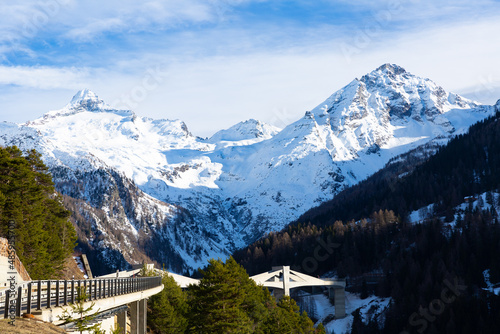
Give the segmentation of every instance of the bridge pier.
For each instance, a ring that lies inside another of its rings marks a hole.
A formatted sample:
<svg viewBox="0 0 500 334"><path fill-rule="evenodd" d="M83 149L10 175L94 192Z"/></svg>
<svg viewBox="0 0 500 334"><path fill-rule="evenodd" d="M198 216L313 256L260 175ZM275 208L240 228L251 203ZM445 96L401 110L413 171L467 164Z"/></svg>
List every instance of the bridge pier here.
<svg viewBox="0 0 500 334"><path fill-rule="evenodd" d="M146 334L147 330L147 299L143 299L139 301L139 325L140 323L139 330L139 334Z"/></svg>
<svg viewBox="0 0 500 334"><path fill-rule="evenodd" d="M125 310L117 315L117 324L121 329L121 333L119 334L126 334L127 324L127 311Z"/></svg>
<svg viewBox="0 0 500 334"><path fill-rule="evenodd" d="M345 289L343 288L328 288L329 294L329 298L334 300L335 312L335 318L338 319L343 318L346 316L345 303Z"/></svg>
<svg viewBox="0 0 500 334"><path fill-rule="evenodd" d="M142 300L135 301L129 304L130 310L131 334L146 334L147 326L147 299L140 299Z"/></svg>

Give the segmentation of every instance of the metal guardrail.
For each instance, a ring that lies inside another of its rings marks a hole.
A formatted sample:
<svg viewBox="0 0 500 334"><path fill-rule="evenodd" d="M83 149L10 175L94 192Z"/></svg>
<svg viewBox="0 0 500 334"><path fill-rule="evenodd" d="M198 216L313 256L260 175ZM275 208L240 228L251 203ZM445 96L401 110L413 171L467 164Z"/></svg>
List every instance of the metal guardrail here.
<svg viewBox="0 0 500 334"><path fill-rule="evenodd" d="M12 296L10 290L3 291L0 297L0 314L4 313L4 318L7 318L14 313L18 318L23 313L31 313L32 310L39 311L43 309L49 309L75 303L78 299L78 293L84 289L86 297L84 301L90 301L103 299L121 295L143 291L157 287L163 283L160 275L153 277L125 278L94 279L86 280L45 280L33 281L20 285L17 289L16 293Z"/></svg>

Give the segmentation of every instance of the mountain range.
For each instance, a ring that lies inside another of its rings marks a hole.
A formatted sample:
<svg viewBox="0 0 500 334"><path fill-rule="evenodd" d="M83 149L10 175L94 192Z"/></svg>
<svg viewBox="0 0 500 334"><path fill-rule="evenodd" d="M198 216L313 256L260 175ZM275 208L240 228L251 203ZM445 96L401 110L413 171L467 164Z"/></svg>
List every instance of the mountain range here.
<svg viewBox="0 0 500 334"><path fill-rule="evenodd" d="M24 150L35 149L40 152L53 177L56 188L63 196L66 205L73 213L72 219L77 228L80 245L100 267L96 271L122 268L142 260L154 260L175 272L184 272L203 266L209 258L225 257L269 232L279 230L311 208L331 199L342 190L358 183L382 168L389 160L418 147L443 145L452 137L466 132L469 126L495 113L499 106L487 106L446 91L429 79L418 77L393 64L385 64L342 88L301 118L282 129L251 119L215 133L211 138L203 139L191 134L185 123L179 120L155 120L137 115L131 110L117 110L108 105L90 90L82 90L62 109L48 112L38 119L22 124L0 122L0 145L15 145Z"/></svg>

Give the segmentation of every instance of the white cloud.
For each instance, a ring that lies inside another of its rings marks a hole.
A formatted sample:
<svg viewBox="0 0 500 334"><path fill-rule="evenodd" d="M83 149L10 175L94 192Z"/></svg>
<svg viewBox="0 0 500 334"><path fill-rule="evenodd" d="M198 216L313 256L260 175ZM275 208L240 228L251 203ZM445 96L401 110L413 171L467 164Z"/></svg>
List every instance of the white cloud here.
<svg viewBox="0 0 500 334"><path fill-rule="evenodd" d="M480 20L472 20L437 26L424 27L415 31L402 34L391 40L382 39L374 40L372 46L353 58L352 66L357 66L361 64L368 64L385 59L386 62L394 62L399 63L416 74L431 78L446 89L458 92L482 85L500 86L500 83L495 79L486 81L486 78L500 78L500 69L497 65L500 48L500 35L496 32L500 31L500 15L488 17L484 17Z"/></svg>
<svg viewBox="0 0 500 334"><path fill-rule="evenodd" d="M97 6L95 1L87 1L77 8L84 13L79 21L72 21L70 17L65 17L62 23L67 27L67 32L63 36L71 39L76 38L77 41L88 41L97 36L103 33L123 33L168 29L184 23L190 24L202 22L206 22L214 20L213 9L210 5L199 0L171 1L149 1L145 2L131 1L119 1L111 0L102 5ZM74 15L76 8L68 14Z"/></svg>
<svg viewBox="0 0 500 334"><path fill-rule="evenodd" d="M145 2L132 0L88 0L84 1L68 0L24 0L20 2L10 3L3 0L0 4L0 11L2 15L0 22L0 44L4 49L9 48L17 50L21 49L20 44L27 43L45 32L58 39L67 38L75 42L87 42L104 33L125 33L168 29L179 26L185 27L191 24L206 22L216 22L223 19L223 15L229 12L229 8L244 1L205 0L150 0Z"/></svg>
<svg viewBox="0 0 500 334"><path fill-rule="evenodd" d="M184 120L195 135L207 136L220 129L249 118L256 118L282 126L295 120L353 79L359 77L386 62L396 63L417 75L431 78L447 90L468 93L469 97L488 103L496 101L495 95L500 85L500 68L496 65L500 51L500 37L496 33L500 28L500 18L493 17L479 22L464 22L407 33L386 33L378 35L349 60L340 49L341 42L350 39L313 40L308 44L278 50L259 48L249 54L231 53L224 56L202 57L166 57L161 53L139 54L135 57L124 56L114 68L86 68L12 67L0 66L0 83L19 85L18 90L35 88L48 90L55 88L63 89L58 105L62 107L76 90L87 87L92 89L109 103L122 102L124 97L136 95L129 106L140 115L156 118L178 118ZM155 80L149 78L151 71L161 71L161 78ZM221 34L206 38L206 43L215 43L216 38L225 39ZM487 101L483 100L486 91L490 95ZM39 108L37 115L48 110Z"/></svg>
<svg viewBox="0 0 500 334"><path fill-rule="evenodd" d="M495 32L500 31L500 17L491 17L479 22L472 21L402 33L384 33L379 35L351 59L347 59L340 49L341 39L327 41L321 40L282 52L262 50L246 55L206 58L176 63L170 67L168 79L135 108L143 114L184 119L195 134L207 135L214 131L251 117L273 122L280 126L295 120L353 79L359 77L386 62L398 63L414 74L430 78L451 92L469 92L468 96L484 103L491 103L498 99L493 96L500 86L500 68L496 65L500 51L500 36ZM485 89L490 92L491 98L484 100L485 94L478 94ZM477 96L470 96L477 90Z"/></svg>
<svg viewBox="0 0 500 334"><path fill-rule="evenodd" d="M377 21L371 13L358 28L349 30L344 26L326 24L307 27L289 26L277 29L273 22L247 28L232 25L201 30L195 34L180 28L177 33L149 37L138 36L126 40L132 47L123 53L112 50L100 51L107 45L97 44L86 57L95 57L95 63L77 59L75 66L0 66L0 85L15 85L0 92L0 104L4 111L15 114L8 119L19 122L36 118L48 110L62 107L79 88L91 88L108 103L123 104L123 100L135 96L129 104L139 115L157 118L178 118L184 120L195 135L207 136L220 129L249 118L256 118L282 126L297 119L354 78L362 75L387 62L397 63L415 74L431 78L447 90L467 93L469 97L488 103L496 100L495 94L499 91L500 69L497 65L500 52L500 17L493 12L478 19L474 16L466 20L430 22L423 20L401 30L387 29L390 25L424 7L422 2L409 1L412 5L404 8L396 15ZM144 3L111 0L97 6L95 1L71 2L54 17L68 38L77 39L93 38L105 32L135 29L164 29L187 22L215 22L233 15L232 9L242 1L151 1ZM162 77L157 82L147 76L161 65ZM436 8L430 6L422 17L438 15ZM355 51L347 57L343 45ZM368 30L374 22L380 25L380 29ZM29 103L22 100L23 92L30 97ZM372 8L376 12L385 9L384 5ZM449 14L456 9L446 8ZM484 0L480 5L492 3Z"/></svg>
<svg viewBox="0 0 500 334"><path fill-rule="evenodd" d="M102 32L122 29L126 26L122 19L116 18L106 18L108 19L95 20L88 22L85 26L72 29L67 32L64 36L68 38L72 39L78 42L84 42L91 41L97 35L102 33Z"/></svg>
<svg viewBox="0 0 500 334"><path fill-rule="evenodd" d="M45 90L62 88L71 89L71 88L76 89L86 84L91 76L89 69L65 68L37 67L16 66L14 67L4 66L0 66L0 84L5 85L13 85L28 88L35 88Z"/></svg>

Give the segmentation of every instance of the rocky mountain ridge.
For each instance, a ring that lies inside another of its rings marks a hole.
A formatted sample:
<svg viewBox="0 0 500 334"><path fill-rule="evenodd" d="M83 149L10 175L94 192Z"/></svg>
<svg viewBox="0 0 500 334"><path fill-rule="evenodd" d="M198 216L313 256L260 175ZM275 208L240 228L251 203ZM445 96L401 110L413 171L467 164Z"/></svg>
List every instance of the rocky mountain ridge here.
<svg viewBox="0 0 500 334"><path fill-rule="evenodd" d="M330 199L343 188L356 183L377 171L393 157L430 142L445 143L450 137L463 132L472 124L494 113L495 106L484 106L444 90L430 80L412 75L397 65L386 64L359 79L355 79L302 117L282 130L255 120L240 123L207 139L195 138L181 120L156 120L137 116L133 111L112 109L89 90L80 91L62 110L49 112L39 119L25 124L0 123L0 145L18 145L23 150L34 148L41 152L53 175L56 186L79 215L80 232L80 238L96 256L110 268L122 266L148 257L178 272L203 266L208 258L225 256L268 232L279 230L310 208Z"/></svg>

